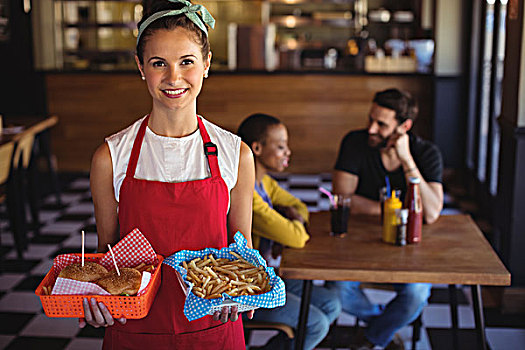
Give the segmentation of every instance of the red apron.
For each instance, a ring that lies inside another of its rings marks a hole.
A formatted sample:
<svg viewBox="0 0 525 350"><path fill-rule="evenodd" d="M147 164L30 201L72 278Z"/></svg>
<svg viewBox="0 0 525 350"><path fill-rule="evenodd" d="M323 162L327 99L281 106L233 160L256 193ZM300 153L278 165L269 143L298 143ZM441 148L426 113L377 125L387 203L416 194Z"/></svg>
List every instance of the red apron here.
<svg viewBox="0 0 525 350"><path fill-rule="evenodd" d="M119 219L121 238L136 227L145 235L157 253L166 257L180 250L199 250L209 247L218 249L227 246L227 216L229 197L228 189L221 176L217 157L216 146L212 144L200 117L196 117L211 172L211 177L205 179L178 183L168 183L138 179L134 177L142 143L149 118L149 115L142 123L133 146L125 178L120 190ZM186 318L183 313L185 295L178 281L173 268L163 264L161 284L149 314L145 318L138 320L128 320L124 326L116 322L114 326L107 328L104 340L104 349L245 349L245 345L241 318L237 321L223 324L209 316L190 322Z"/></svg>

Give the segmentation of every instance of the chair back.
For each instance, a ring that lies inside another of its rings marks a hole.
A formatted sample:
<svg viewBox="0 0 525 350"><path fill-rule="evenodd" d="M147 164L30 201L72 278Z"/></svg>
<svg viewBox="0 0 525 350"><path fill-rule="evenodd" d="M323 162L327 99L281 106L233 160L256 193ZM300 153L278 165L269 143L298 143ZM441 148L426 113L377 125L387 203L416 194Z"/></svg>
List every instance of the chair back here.
<svg viewBox="0 0 525 350"><path fill-rule="evenodd" d="M21 164L24 169L28 168L30 162L32 151L35 135L35 133L30 130L25 130L20 136L17 142L13 160L13 165L15 169L18 169L21 161Z"/></svg>
<svg viewBox="0 0 525 350"><path fill-rule="evenodd" d="M48 129L49 129L57 124L59 119L56 115L53 115L45 119L30 127L27 131L31 132L36 135Z"/></svg>
<svg viewBox="0 0 525 350"><path fill-rule="evenodd" d="M14 147L14 142L9 142L0 146L0 184L3 184L7 182L10 172Z"/></svg>
<svg viewBox="0 0 525 350"><path fill-rule="evenodd" d="M294 329L290 326L283 323L275 322L255 321L253 320L243 319L243 326L245 330L276 330L286 335L288 339L293 339L295 335L294 334Z"/></svg>
<svg viewBox="0 0 525 350"><path fill-rule="evenodd" d="M13 165L17 170L21 161L22 167L27 169L31 160L31 156L33 151L33 145L35 141L36 136L57 124L58 122L58 117L54 115L49 117L38 122L14 137L13 140L16 144L14 157L13 160Z"/></svg>

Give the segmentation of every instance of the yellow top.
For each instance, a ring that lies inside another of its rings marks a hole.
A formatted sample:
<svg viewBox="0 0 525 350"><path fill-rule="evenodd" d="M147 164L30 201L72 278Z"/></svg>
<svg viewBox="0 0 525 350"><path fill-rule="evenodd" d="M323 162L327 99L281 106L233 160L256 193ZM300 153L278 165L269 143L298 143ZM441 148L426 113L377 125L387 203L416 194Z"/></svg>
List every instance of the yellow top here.
<svg viewBox="0 0 525 350"><path fill-rule="evenodd" d="M252 227L254 248L258 249L260 240L260 236L266 238L292 248L302 248L308 240L309 236L303 224L297 220L290 220L283 216L268 205L258 193L254 190L253 207L253 220ZM297 198L279 186L277 181L266 174L261 183L274 206L287 206L294 207L303 218L308 222L309 216L307 206Z"/></svg>

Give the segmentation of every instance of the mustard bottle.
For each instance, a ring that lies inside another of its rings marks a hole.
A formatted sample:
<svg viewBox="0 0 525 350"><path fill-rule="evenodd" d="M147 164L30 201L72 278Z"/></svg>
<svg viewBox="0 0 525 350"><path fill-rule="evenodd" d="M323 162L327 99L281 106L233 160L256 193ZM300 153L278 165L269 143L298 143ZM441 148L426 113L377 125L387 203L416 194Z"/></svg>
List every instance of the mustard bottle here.
<svg viewBox="0 0 525 350"><path fill-rule="evenodd" d="M383 241L388 243L395 244L396 240L396 228L397 226L396 209L402 209L402 204L399 198L396 197L395 191L392 191L391 196L385 200L384 205L383 231Z"/></svg>

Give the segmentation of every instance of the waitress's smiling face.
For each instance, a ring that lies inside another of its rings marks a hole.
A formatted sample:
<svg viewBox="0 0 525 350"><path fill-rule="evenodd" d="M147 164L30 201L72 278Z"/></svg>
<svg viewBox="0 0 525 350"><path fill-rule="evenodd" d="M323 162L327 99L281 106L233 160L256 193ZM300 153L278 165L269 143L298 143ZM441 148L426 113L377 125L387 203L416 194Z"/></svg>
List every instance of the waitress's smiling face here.
<svg viewBox="0 0 525 350"><path fill-rule="evenodd" d="M263 166L269 171L278 172L284 171L288 165L289 160L291 153L291 151L288 146L288 136L286 127L282 124L276 124L268 127L266 134L265 140L258 145L259 149L255 149L256 161Z"/></svg>
<svg viewBox="0 0 525 350"><path fill-rule="evenodd" d="M149 91L153 99L153 109L163 109L171 111L183 110L189 107L194 109L196 105L196 99L201 90L204 74L209 69L211 58L211 51L207 57L203 58L201 47L195 39L195 34L181 27L177 27L172 30L158 29L149 37L144 49L143 60L143 66L138 68L146 79Z"/></svg>

